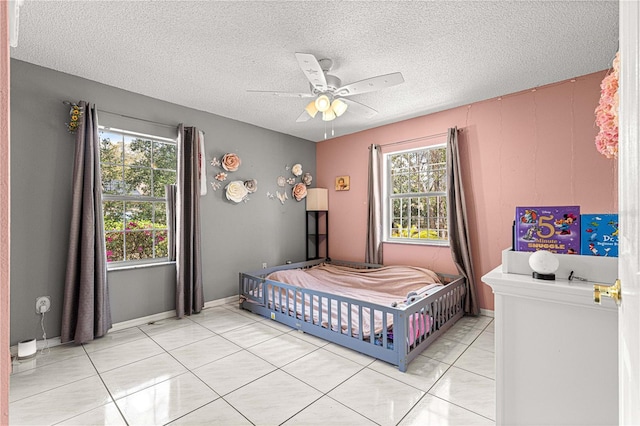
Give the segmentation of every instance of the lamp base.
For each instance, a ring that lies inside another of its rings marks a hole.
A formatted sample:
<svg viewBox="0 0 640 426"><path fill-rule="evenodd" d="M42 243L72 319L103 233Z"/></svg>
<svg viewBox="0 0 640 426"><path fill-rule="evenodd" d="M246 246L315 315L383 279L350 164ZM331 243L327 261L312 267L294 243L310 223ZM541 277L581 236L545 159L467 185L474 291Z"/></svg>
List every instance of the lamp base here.
<svg viewBox="0 0 640 426"><path fill-rule="evenodd" d="M533 278L543 280L555 280L555 274L545 274L534 272L532 274Z"/></svg>

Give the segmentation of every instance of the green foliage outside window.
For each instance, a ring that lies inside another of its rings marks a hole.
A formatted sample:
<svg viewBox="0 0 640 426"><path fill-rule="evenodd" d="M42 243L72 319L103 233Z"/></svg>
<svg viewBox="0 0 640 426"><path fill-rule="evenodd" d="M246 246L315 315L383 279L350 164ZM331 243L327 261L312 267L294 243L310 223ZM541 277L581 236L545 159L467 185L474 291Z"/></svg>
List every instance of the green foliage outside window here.
<svg viewBox="0 0 640 426"><path fill-rule="evenodd" d="M101 132L100 152L102 172L103 206L107 258L107 262L141 261L167 257L168 249L165 192L165 184L173 184L176 180L177 148L175 143L161 141L110 131Z"/></svg>
<svg viewBox="0 0 640 426"><path fill-rule="evenodd" d="M390 228L388 234L390 239L414 239L426 241L443 242L448 241L447 210L446 147L438 146L407 152L388 154L389 204L389 220Z"/></svg>

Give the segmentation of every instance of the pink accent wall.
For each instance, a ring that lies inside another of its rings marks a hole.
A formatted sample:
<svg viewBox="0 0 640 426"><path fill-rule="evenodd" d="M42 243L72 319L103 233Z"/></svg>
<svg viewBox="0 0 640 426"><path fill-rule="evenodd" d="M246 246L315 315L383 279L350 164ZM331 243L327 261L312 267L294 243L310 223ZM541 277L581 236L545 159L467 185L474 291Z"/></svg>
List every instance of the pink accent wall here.
<svg viewBox="0 0 640 426"><path fill-rule="evenodd" d="M373 143L382 145L442 133L454 125L464 130L459 135L461 162L463 168L473 261L478 288L478 300L481 308L493 310L494 304L491 288L481 282L481 277L501 263L501 251L511 246L511 227L517 205L580 205L583 213L617 213L617 163L597 153L594 143L597 128L594 123L594 110L598 103L603 71L585 76L444 111L317 143L317 186L329 188L330 234L330 254L332 258L357 261L364 261L367 219L367 188L368 146ZM387 243L384 247L384 263L425 266L441 272L456 273L448 247L425 246ZM351 176L351 191L334 191L334 178L340 175ZM423 146L441 143L446 140L442 137L429 139L417 144ZM417 145L416 144L382 148L401 150Z"/></svg>
<svg viewBox="0 0 640 426"><path fill-rule="evenodd" d="M0 7L0 424L5 425L9 423L9 404L8 400L10 367L11 361L9 350L10 318L10 311L9 306L10 296L9 292L10 286L9 272L10 264L10 217L9 152L9 104L10 73L9 67L8 8L8 2L3 1Z"/></svg>

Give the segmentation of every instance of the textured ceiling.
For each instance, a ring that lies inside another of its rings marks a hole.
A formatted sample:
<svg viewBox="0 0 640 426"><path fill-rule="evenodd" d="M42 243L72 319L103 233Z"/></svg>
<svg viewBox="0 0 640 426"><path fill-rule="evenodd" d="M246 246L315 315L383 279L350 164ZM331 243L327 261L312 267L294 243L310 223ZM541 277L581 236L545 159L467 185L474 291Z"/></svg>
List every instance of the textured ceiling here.
<svg viewBox="0 0 640 426"><path fill-rule="evenodd" d="M332 123L338 136L578 76L608 68L618 47L618 1L492 1L360 2L289 1L283 2L127 1L26 1L20 10L18 47L10 50L14 58L181 105L198 109L313 141L323 140L326 125L319 117L299 124L295 122L309 99L283 98L245 92L249 89L308 92L309 84L297 64L295 51L334 60L333 72L344 84L387 73L401 71L406 83L377 92L358 95L351 98L380 111L373 119L361 118L347 112Z"/></svg>

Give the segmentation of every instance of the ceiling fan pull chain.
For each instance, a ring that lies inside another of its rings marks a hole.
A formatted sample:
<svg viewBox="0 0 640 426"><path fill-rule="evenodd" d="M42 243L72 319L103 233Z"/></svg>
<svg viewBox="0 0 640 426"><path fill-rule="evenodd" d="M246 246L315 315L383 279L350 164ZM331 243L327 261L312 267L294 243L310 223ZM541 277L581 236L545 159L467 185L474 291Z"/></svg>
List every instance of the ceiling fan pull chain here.
<svg viewBox="0 0 640 426"><path fill-rule="evenodd" d="M332 120L331 125L331 135L333 138L334 134L334 125Z"/></svg>

